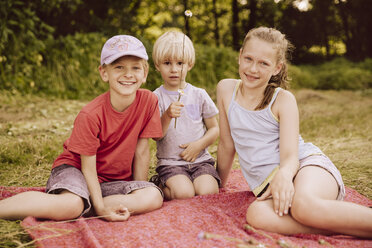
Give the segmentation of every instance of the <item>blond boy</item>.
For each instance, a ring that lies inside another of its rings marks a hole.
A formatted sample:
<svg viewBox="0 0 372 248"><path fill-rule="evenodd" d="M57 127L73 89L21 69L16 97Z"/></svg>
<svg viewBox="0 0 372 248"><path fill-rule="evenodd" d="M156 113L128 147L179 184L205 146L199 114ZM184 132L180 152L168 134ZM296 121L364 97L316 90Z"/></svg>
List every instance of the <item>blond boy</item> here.
<svg viewBox="0 0 372 248"><path fill-rule="evenodd" d="M218 111L214 103L204 89L198 88L185 81L187 73L195 64L195 52L191 40L181 32L169 31L162 35L156 42L153 49L153 58L156 68L160 73L165 83L153 92L158 96L163 133L163 137L157 140L157 152L158 164L156 170L159 174L152 178L162 189L167 199L180 199L207 194L218 193L220 179L214 167L214 160L206 149L216 140L219 134L218 124L216 118ZM183 91L179 102L179 90ZM177 124L173 125L177 118Z"/></svg>

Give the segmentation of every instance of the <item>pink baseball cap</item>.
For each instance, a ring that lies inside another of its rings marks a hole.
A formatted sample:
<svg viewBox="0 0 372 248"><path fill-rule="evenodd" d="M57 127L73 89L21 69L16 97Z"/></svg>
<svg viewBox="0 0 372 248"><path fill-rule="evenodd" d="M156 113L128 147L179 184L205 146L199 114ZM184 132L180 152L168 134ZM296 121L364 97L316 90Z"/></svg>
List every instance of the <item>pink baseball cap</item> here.
<svg viewBox="0 0 372 248"><path fill-rule="evenodd" d="M107 40L102 49L101 56L101 65L105 64L109 64L119 58L123 56L130 55L138 57L143 59L148 60L148 56L146 52L146 49L141 41L134 37L129 35L117 35Z"/></svg>

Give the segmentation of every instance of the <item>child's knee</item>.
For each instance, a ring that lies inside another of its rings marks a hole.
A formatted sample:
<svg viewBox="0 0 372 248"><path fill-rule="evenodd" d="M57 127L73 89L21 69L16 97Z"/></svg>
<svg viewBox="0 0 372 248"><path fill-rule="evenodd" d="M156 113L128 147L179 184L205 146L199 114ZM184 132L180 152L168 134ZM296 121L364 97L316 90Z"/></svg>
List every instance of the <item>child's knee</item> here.
<svg viewBox="0 0 372 248"><path fill-rule="evenodd" d="M157 209L161 207L163 203L163 197L161 193L158 188L152 187L148 187L147 189L148 191L146 197L147 203L148 201L149 208L150 210L154 210Z"/></svg>
<svg viewBox="0 0 372 248"><path fill-rule="evenodd" d="M196 195L202 195L215 194L219 193L219 189L217 181L216 182L208 185L201 186L197 186L195 187L195 191Z"/></svg>
<svg viewBox="0 0 372 248"><path fill-rule="evenodd" d="M180 190L179 189L175 190L172 190L172 195L174 199L186 199L191 198L195 196L195 193L193 189L186 189L184 188Z"/></svg>
<svg viewBox="0 0 372 248"><path fill-rule="evenodd" d="M196 195L200 195L215 194L219 193L219 186L217 181L213 176L206 174L204 175L202 175L196 178L193 183L194 184L195 192Z"/></svg>
<svg viewBox="0 0 372 248"><path fill-rule="evenodd" d="M193 183L187 178L179 177L178 176L177 180L172 180L176 178L171 178L166 182L166 186L169 190L171 197L171 199L186 199L195 196L195 192Z"/></svg>
<svg viewBox="0 0 372 248"><path fill-rule="evenodd" d="M254 201L255 202L251 203L247 210L246 216L246 220L248 224L256 228L265 229L266 224L267 221L265 217L262 213L263 213L262 209L267 207L265 205L264 207L264 202Z"/></svg>
<svg viewBox="0 0 372 248"><path fill-rule="evenodd" d="M51 209L52 210L55 217L52 219L59 220L66 220L78 218L82 213L84 209L84 202L82 198L76 195L71 195L66 203L67 204L58 204L57 208Z"/></svg>
<svg viewBox="0 0 372 248"><path fill-rule="evenodd" d="M293 199L290 211L292 217L297 221L302 224L307 225L312 224L310 223L314 221L314 216L319 208L316 199L306 196L300 196L296 195Z"/></svg>
<svg viewBox="0 0 372 248"><path fill-rule="evenodd" d="M195 192L194 189L191 183L191 187L190 185L179 185L179 187L175 187L169 188L171 193L171 197L174 199L186 199L191 198L195 196Z"/></svg>

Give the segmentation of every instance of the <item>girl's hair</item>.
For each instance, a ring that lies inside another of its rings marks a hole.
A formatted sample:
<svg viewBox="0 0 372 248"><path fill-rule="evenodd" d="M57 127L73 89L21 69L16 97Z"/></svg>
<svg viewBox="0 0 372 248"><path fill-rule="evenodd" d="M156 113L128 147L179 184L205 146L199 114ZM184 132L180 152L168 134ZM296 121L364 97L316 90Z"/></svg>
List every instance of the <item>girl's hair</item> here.
<svg viewBox="0 0 372 248"><path fill-rule="evenodd" d="M276 63L282 63L282 67L280 71L277 75L273 75L270 79L266 88L264 92L264 96L261 102L256 106L255 110L263 109L264 107L268 105L271 100L276 88L279 87L286 89L288 88L288 80L289 82L288 73L288 61L290 53L295 48L286 38L284 34L277 30L272 28L263 27L259 27L250 30L247 34L243 42L242 49L244 49L245 44L252 38L257 38L266 42L273 44L273 45L277 52L277 59Z"/></svg>
<svg viewBox="0 0 372 248"><path fill-rule="evenodd" d="M168 31L158 38L154 45L152 54L153 60L156 66L158 66L163 62L167 60L174 60L181 61L188 64L191 69L195 63L195 51L192 42L189 37L181 32L177 31Z"/></svg>

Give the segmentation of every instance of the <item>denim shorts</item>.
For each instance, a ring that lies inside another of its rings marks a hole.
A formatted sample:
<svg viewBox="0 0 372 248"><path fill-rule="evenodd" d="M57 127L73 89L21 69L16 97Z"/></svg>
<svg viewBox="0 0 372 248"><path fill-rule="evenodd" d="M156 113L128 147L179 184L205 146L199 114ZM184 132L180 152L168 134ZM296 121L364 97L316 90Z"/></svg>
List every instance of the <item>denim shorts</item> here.
<svg viewBox="0 0 372 248"><path fill-rule="evenodd" d="M156 168L156 172L157 172L159 176L160 182L164 187L166 182L170 177L172 177L178 175L184 175L189 178L192 182L198 177L205 174L213 176L217 181L219 186L220 184L220 178L214 166L215 161L212 159L200 163L180 165L161 165Z"/></svg>
<svg viewBox="0 0 372 248"><path fill-rule="evenodd" d="M90 196L87 184L84 176L81 171L73 166L64 164L53 169L47 183L46 188L46 193L53 194L58 194L64 190L67 190L79 196L83 199L84 203L84 209L81 215L82 216L86 214L91 210L92 206L90 199ZM142 189L148 187L156 187L161 193L163 195L162 191L155 184L145 181L113 181L111 182L104 182L100 184L102 193L102 197L120 194L124 195L129 194L135 190Z"/></svg>

